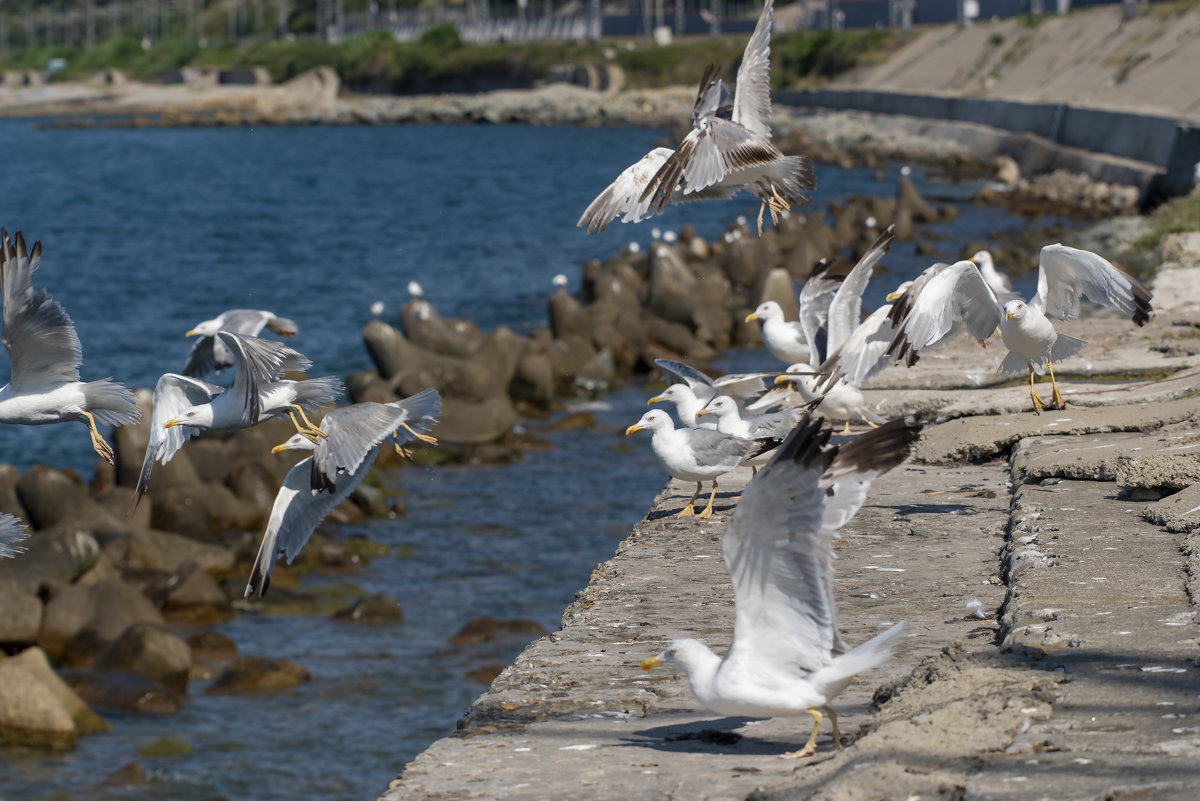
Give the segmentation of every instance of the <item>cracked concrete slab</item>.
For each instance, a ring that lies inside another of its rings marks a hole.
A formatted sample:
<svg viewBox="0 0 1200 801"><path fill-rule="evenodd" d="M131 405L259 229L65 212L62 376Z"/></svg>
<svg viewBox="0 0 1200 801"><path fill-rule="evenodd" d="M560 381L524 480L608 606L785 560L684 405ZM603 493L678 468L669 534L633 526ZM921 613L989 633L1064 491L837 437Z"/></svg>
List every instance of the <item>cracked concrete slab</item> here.
<svg viewBox="0 0 1200 801"><path fill-rule="evenodd" d="M1170 425L1151 433L1109 433L1071 436L1042 436L1023 439L1013 448L1011 460L1013 479L1023 481L1035 481L1051 477L1115 482L1122 488L1136 487L1149 488L1170 487L1176 491L1200 480L1200 434L1189 424Z"/></svg>

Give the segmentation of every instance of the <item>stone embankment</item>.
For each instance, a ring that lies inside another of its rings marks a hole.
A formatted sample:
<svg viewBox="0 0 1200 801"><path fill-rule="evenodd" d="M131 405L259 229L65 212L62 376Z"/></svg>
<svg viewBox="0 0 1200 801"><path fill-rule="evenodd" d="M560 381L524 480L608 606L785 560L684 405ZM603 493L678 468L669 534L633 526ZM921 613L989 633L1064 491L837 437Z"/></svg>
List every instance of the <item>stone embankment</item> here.
<svg viewBox="0 0 1200 801"><path fill-rule="evenodd" d="M1200 476L1200 240L1196 236L1185 265L1168 265L1155 285L1158 312L1143 330L1105 316L1063 324L1064 331L1098 338L1085 353L1063 364L1066 410L1032 414L1027 384L977 385L995 354L963 338L910 370L888 370L872 397L886 409L952 407L927 427L910 461L875 482L866 505L835 540L839 621L847 641L856 644L903 618L908 632L894 659L860 678L837 702L847 747L836 751L826 730L813 757L796 763L777 758L807 737L807 722L723 718L697 709L681 676L637 669L674 637L699 637L720 651L729 644L734 606L718 540L749 473L723 483L715 516L709 521L672 518L693 488L674 481L564 613L562 629L531 644L472 706L454 735L435 743L406 767L381 799L637 799L1106 798L1130 796L1191 800L1199 780L1197 594Z"/></svg>

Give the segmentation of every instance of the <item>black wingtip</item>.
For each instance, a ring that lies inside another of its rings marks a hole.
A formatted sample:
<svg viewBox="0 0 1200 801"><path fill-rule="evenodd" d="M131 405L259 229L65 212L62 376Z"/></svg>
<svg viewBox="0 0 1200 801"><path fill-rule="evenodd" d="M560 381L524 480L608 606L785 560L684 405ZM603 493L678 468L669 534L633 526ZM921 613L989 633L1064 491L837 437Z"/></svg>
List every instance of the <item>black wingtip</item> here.
<svg viewBox="0 0 1200 801"><path fill-rule="evenodd" d="M832 434L832 429L824 426L824 417L809 415L795 426L780 446L771 463L789 460L804 468L817 465L823 473L837 453L837 448L825 448Z"/></svg>
<svg viewBox="0 0 1200 801"><path fill-rule="evenodd" d="M839 467L845 466L859 472L874 471L880 473L887 472L903 462L910 454L913 446L919 438L926 421L913 415L891 421L867 432L842 445L837 459Z"/></svg>
<svg viewBox="0 0 1200 801"><path fill-rule="evenodd" d="M1135 278L1129 277L1130 283L1135 305L1135 309L1131 318L1133 323L1140 327L1145 325L1152 310L1151 301L1153 296L1149 289L1141 282Z"/></svg>

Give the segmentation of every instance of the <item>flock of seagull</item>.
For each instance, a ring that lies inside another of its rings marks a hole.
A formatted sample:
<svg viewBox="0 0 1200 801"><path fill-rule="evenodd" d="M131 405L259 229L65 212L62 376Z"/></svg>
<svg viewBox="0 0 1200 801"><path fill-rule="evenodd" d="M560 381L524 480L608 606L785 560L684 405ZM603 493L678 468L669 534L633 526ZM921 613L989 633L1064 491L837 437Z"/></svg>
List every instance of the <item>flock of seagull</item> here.
<svg viewBox="0 0 1200 801"><path fill-rule="evenodd" d="M283 374L307 370L312 361L283 343L258 337L264 327L286 337L296 333L297 325L268 311L238 309L197 324L186 336L197 336L182 373L162 374L154 389L149 438L130 515L149 489L153 466L169 462L187 440L206 430L236 430L253 426L279 415L288 415L298 433L272 451L309 450L314 453L289 471L276 497L245 594L261 596L268 588L274 560L281 556L292 561L321 520L359 485L374 462L380 444L390 437L399 453L408 454L402 445L414 438L437 444L426 432L436 421L441 399L434 389L391 403L359 403L326 412L320 428L309 420L305 411L335 402L343 390L341 381L330 376L292 381ZM76 420L86 424L95 453L113 464L113 451L97 429L97 424L133 425L140 417L132 391L110 379L88 382L78 380L83 351L73 323L64 308L43 289L34 291L33 278L41 260L41 242L28 249L20 231L12 238L1 228L0 289L3 311L2 341L10 357L10 382L0 390L0 422L32 426ZM12 557L24 551L28 532L17 517L0 515L0 557ZM205 377L228 368L234 375L229 387L207 382Z"/></svg>
<svg viewBox="0 0 1200 801"><path fill-rule="evenodd" d="M852 649L839 636L832 586L833 532L850 520L865 501L873 479L904 461L924 424L912 416L886 422L866 408L860 386L887 365L899 361L911 366L963 325L981 344L998 328L1007 351L1000 372L1028 370L1034 411L1044 408L1033 376L1049 370L1054 404L1063 409L1052 364L1077 352L1084 342L1056 331L1051 321L1079 317L1081 297L1116 308L1142 326L1149 318L1151 294L1143 285L1096 254L1056 244L1041 249L1037 293L1029 302L1015 298L985 251L956 264L936 264L889 295L887 304L862 318L862 292L893 240L889 227L844 277L818 264L799 293L800 320L786 321L778 302L764 301L745 320L761 320L764 346L786 366L778 372L713 378L682 362L661 360L657 364L677 381L648 403L673 402L681 427L662 409L649 410L625 432L650 431L652 451L669 476L696 483L696 492L677 515L711 517L719 479L746 464L757 468L720 539L737 607L732 645L722 657L694 639L677 640L641 667L669 664L685 672L696 701L719 714L755 716L810 715L815 723L806 745L784 757L811 755L825 714L831 718L837 747L841 738L830 702L854 676L885 661L903 634L902 622ZM283 375L312 366L304 356L281 342L257 337L264 327L282 337L296 333L297 325L263 310L232 310L187 332L198 337L182 373L166 373L156 384L149 439L133 507L149 489L153 465L169 462L189 438L206 429L244 429L279 415L288 415L297 432L273 451L300 449L313 452L289 471L275 500L245 595L266 593L276 557L294 558L320 520L361 482L383 442L391 438L397 451L414 438L426 441L441 407L433 389L393 403L360 403L333 409L315 426L305 411L335 402L342 384L332 376L291 381ZM730 196L743 189L760 200L759 231L768 210L773 219L808 200L815 186L811 162L803 156L784 156L770 141L769 61L772 0L767 0L742 59L733 96L712 67L704 73L688 133L677 149L657 148L626 170L590 204L578 223L593 233L613 221L638 222L660 212L668 203ZM36 425L74 420L86 423L95 452L110 462L114 456L95 424L130 424L139 417L131 391L111 380L80 382L81 346L65 309L31 284L42 250L4 232L2 265L3 337L11 361L11 381L0 392L0 422ZM0 517L0 557L18 554L25 533L16 517ZM845 422L862 418L873 430L835 446L825 419ZM224 368L234 373L228 388L204 380ZM706 480L713 491L701 512L693 509Z"/></svg>
<svg viewBox="0 0 1200 801"><path fill-rule="evenodd" d="M804 747L780 756L793 759L814 754L822 718L830 716L836 747L842 744L836 716L829 703L855 675L882 663L893 653L904 630L901 622L853 649L840 639L832 590L833 532L854 516L876 477L904 461L924 424L911 416L888 422L868 410L860 387L892 362L914 366L923 354L953 337L962 325L982 346L997 329L1008 352L997 370L1003 373L1028 370L1034 412L1046 406L1036 389L1035 375L1049 371L1054 406L1065 408L1053 372L1054 362L1075 354L1086 343L1056 330L1051 321L1077 319L1083 298L1119 310L1140 327L1149 319L1151 295L1144 285L1096 254L1055 243L1040 250L1037 294L1027 302L1016 296L986 250L953 264L935 264L888 295L888 302L863 319L862 294L893 240L889 226L845 276L835 276L824 262L814 268L799 294L799 321L787 321L779 302L765 300L745 320L761 320L763 345L786 366L779 371L712 378L685 363L661 359L655 363L675 381L648 403L672 402L680 427L662 409L649 410L625 432L650 431L652 451L663 470L675 479L697 483L695 493L675 516L711 517L719 479L748 464L756 469L720 538L733 589L736 615L731 646L722 657L694 639L677 640L641 665L646 670L666 663L686 673L694 699L714 713L751 717L812 716L814 725ZM591 234L615 220L638 222L660 212L668 202L730 196L743 189L762 201L757 223L761 235L764 209L776 220L794 204L807 201L816 184L806 158L784 155L770 144L768 74L772 0L766 1L738 72L733 100L711 66L702 77L689 132L676 150L657 148L627 169L588 206L578 223ZM860 417L873 429L837 447L825 420L844 422L843 435ZM706 480L713 483L708 503L699 513L693 508Z"/></svg>

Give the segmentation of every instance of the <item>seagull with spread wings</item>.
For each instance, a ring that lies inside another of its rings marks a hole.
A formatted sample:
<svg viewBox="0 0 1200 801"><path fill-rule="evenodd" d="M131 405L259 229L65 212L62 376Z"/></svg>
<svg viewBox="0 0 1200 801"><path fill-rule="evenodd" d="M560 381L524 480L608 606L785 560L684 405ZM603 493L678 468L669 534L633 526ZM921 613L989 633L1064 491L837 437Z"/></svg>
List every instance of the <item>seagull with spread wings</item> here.
<svg viewBox="0 0 1200 801"><path fill-rule="evenodd" d="M692 128L676 150L657 147L625 171L588 206L577 224L591 233L602 231L614 218L633 223L662 212L667 203L732 196L743 188L762 201L757 224L762 233L764 210L769 210L775 222L783 211L808 201L816 185L811 161L805 156L785 156L771 141L770 124L769 63L773 0L766 0L754 31L747 44L738 72L731 110L726 104L727 92L710 64L704 75L692 115Z"/></svg>
<svg viewBox="0 0 1200 801"><path fill-rule="evenodd" d="M1045 404L1035 390L1035 373L1049 370L1054 402L1058 409L1066 408L1054 376L1053 363L1078 352L1086 341L1057 332L1051 320L1072 320L1079 317L1081 298L1117 309L1139 326L1148 322L1153 294L1140 282L1095 253L1058 244L1044 246L1039 255L1038 293L1029 301L1010 300L1001 305L973 261L959 261L930 278L913 302L911 310L889 344L886 353L911 365L921 353L947 339L961 320L972 337L982 342L998 327L1008 352L998 369L999 373L1029 370L1030 394L1036 412L1040 413Z"/></svg>
<svg viewBox="0 0 1200 801"><path fill-rule="evenodd" d="M187 337L198 336L190 352L182 375L198 378L203 378L214 372L218 372L234 365L234 356L216 335L223 331L245 336L258 336L264 327L280 336L291 337L297 333L298 328L294 322L266 310L234 309L223 312L216 317L199 323L186 333Z"/></svg>
<svg viewBox="0 0 1200 801"><path fill-rule="evenodd" d="M902 622L851 650L841 641L833 592L833 532L847 522L863 504L873 479L905 460L922 426L911 420L896 420L859 437L840 448L828 446L830 431L817 416L797 425L768 465L749 482L720 541L733 586L735 617L732 644L722 657L696 639L675 640L663 652L640 663L643 670L666 664L686 672L692 694L704 708L723 715L762 717L811 715L815 724L805 746L780 757L799 758L814 754L823 711L830 715L836 747L841 747L836 715L829 704L856 675L883 663L892 654L904 629Z"/></svg>
<svg viewBox="0 0 1200 801"><path fill-rule="evenodd" d="M109 463L113 464L113 451L97 429L97 422L115 425L131 424L139 418L131 390L109 379L86 382L78 380L82 360L82 347L73 322L63 307L44 290L33 291L32 278L39 265L42 249L39 241L29 250L20 231L11 242L6 231L1 228L2 256L0 263L3 311L3 342L10 358L10 382L0 390L0 423L39 425L76 420L84 423L88 428L94 450Z"/></svg>
<svg viewBox="0 0 1200 801"><path fill-rule="evenodd" d="M323 519L358 487L374 463L380 444L390 436L394 439L396 448L401 451L400 442L415 438L435 445L437 440L423 433L435 423L440 410L440 395L434 390L427 390L405 399L387 404L367 402L331 410L321 421L329 436L313 440L299 433L273 449L273 453L289 450L313 450L313 455L299 462L289 470L278 493L244 594L262 596L269 586L275 558L282 556L291 562Z"/></svg>

